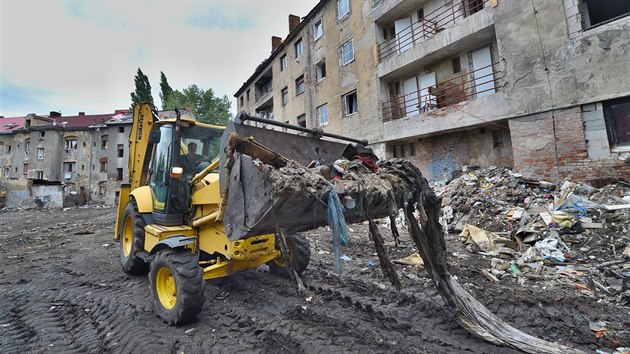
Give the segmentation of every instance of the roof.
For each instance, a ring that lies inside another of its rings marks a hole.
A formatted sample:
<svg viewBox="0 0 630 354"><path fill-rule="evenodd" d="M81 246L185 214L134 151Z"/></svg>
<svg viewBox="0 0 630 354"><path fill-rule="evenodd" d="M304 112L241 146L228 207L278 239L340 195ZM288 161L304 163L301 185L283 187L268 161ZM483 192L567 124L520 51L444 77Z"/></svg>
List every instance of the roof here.
<svg viewBox="0 0 630 354"><path fill-rule="evenodd" d="M103 124L112 118L113 114L108 114L85 115L69 116L64 116L54 117L53 126L61 125L62 127L69 128L87 127L98 124Z"/></svg>
<svg viewBox="0 0 630 354"><path fill-rule="evenodd" d="M255 70L255 71L249 78L237 91L234 95L234 97L238 97L255 79L259 75L263 72L278 54L282 52L288 43L295 37L299 35L304 26L314 17L316 12L324 6L329 0L320 0L315 6L307 15L303 17L298 27L297 27L291 32L287 36L282 42L282 44L275 49L268 58L263 61Z"/></svg>
<svg viewBox="0 0 630 354"><path fill-rule="evenodd" d="M0 134L14 131L15 130L21 129L24 127L25 117L4 117L0 118Z"/></svg>

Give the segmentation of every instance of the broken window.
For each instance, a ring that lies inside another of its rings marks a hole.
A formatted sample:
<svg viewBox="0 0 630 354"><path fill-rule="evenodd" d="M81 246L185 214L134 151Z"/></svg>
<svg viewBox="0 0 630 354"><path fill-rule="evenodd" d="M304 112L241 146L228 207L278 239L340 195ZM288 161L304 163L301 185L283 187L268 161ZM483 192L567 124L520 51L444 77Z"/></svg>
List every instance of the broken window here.
<svg viewBox="0 0 630 354"><path fill-rule="evenodd" d="M101 148L102 150L106 150L108 147L108 135L102 135L101 138Z"/></svg>
<svg viewBox="0 0 630 354"><path fill-rule="evenodd" d="M583 28L586 29L602 24L630 15L630 1L608 0L581 0L580 5L580 11L582 15L582 20Z"/></svg>
<svg viewBox="0 0 630 354"><path fill-rule="evenodd" d="M74 162L64 162L63 165L63 170L65 173L70 172L74 172L76 169L76 163Z"/></svg>
<svg viewBox="0 0 630 354"><path fill-rule="evenodd" d="M77 139L76 137L68 137L65 139L65 143L64 146L65 150L72 150L77 149L78 144Z"/></svg>
<svg viewBox="0 0 630 354"><path fill-rule="evenodd" d="M124 127L120 126L122 127L118 127L118 132L120 133L124 133Z"/></svg>
<svg viewBox="0 0 630 354"><path fill-rule="evenodd" d="M503 131L499 130L493 130L492 132L493 148L501 148L505 147L505 143L504 138Z"/></svg>
<svg viewBox="0 0 630 354"><path fill-rule="evenodd" d="M117 145L118 157L124 157L124 146L123 144L119 144Z"/></svg>
<svg viewBox="0 0 630 354"><path fill-rule="evenodd" d="M10 167L6 167L4 168L3 177L10 177Z"/></svg>
<svg viewBox="0 0 630 354"><path fill-rule="evenodd" d="M350 5L349 0L337 0L337 19L341 19L350 13Z"/></svg>
<svg viewBox="0 0 630 354"><path fill-rule="evenodd" d="M105 197L106 195L106 184L102 182L100 182L99 185L99 197Z"/></svg>
<svg viewBox="0 0 630 354"><path fill-rule="evenodd" d="M461 72L461 64L460 57L456 57L452 59L452 70L454 74L457 73Z"/></svg>
<svg viewBox="0 0 630 354"><path fill-rule="evenodd" d="M324 105L317 107L317 118L318 116L319 125L327 125L329 120L328 113L328 109L327 104L324 104Z"/></svg>
<svg viewBox="0 0 630 354"><path fill-rule="evenodd" d="M40 134L40 138L44 138L45 136L45 131L41 131Z"/></svg>
<svg viewBox="0 0 630 354"><path fill-rule="evenodd" d="M342 65L346 65L354 60L353 40L352 39L342 45L340 49L341 63Z"/></svg>
<svg viewBox="0 0 630 354"><path fill-rule="evenodd" d="M280 61L280 70L282 71L286 69L288 64L287 58L286 54L285 54L281 56Z"/></svg>
<svg viewBox="0 0 630 354"><path fill-rule="evenodd" d="M295 55L296 59L302 54L302 50L303 50L302 46L302 42L301 38L297 40L294 45L295 51Z"/></svg>
<svg viewBox="0 0 630 354"><path fill-rule="evenodd" d="M250 92L249 88L246 92L246 101L249 102L250 100Z"/></svg>
<svg viewBox="0 0 630 354"><path fill-rule="evenodd" d="M29 164L28 163L24 163L23 166L23 175L25 175L26 176L28 172L29 168Z"/></svg>
<svg viewBox="0 0 630 354"><path fill-rule="evenodd" d="M321 18L315 22L314 27L314 40L316 40L323 36L324 30L323 26L323 22Z"/></svg>
<svg viewBox="0 0 630 354"><path fill-rule="evenodd" d="M12 145L10 144L6 144L6 148L5 153L7 154L11 154L12 152Z"/></svg>
<svg viewBox="0 0 630 354"><path fill-rule="evenodd" d="M28 154L30 153L30 140L25 140L25 153Z"/></svg>
<svg viewBox="0 0 630 354"><path fill-rule="evenodd" d="M296 81L296 96L301 94L304 93L305 88L304 75L301 75Z"/></svg>
<svg viewBox="0 0 630 354"><path fill-rule="evenodd" d="M357 97L356 90L342 96L343 114L343 116L348 116L357 112L358 112L358 101Z"/></svg>
<svg viewBox="0 0 630 354"><path fill-rule="evenodd" d="M464 11L464 17L467 17L475 13L480 11L483 7L484 0L462 0L462 4Z"/></svg>
<svg viewBox="0 0 630 354"><path fill-rule="evenodd" d="M240 99L240 106L242 107L244 104L244 98L241 94Z"/></svg>
<svg viewBox="0 0 630 354"><path fill-rule="evenodd" d="M44 153L44 148L38 148L37 151L37 159L44 159L45 154Z"/></svg>
<svg viewBox="0 0 630 354"><path fill-rule="evenodd" d="M104 172L103 173L107 172L107 161L101 161L100 164L100 172Z"/></svg>
<svg viewBox="0 0 630 354"><path fill-rule="evenodd" d="M322 60L321 62L316 65L316 77L318 82L322 80L326 77L326 67L325 60Z"/></svg>
<svg viewBox="0 0 630 354"><path fill-rule="evenodd" d="M123 179L123 168L117 168L117 179L115 180L119 181L122 181Z"/></svg>
<svg viewBox="0 0 630 354"><path fill-rule="evenodd" d="M619 147L621 146L626 147L630 146L630 97L625 97L619 99L603 102L604 116L608 133L609 144L613 147Z"/></svg>
<svg viewBox="0 0 630 354"><path fill-rule="evenodd" d="M306 119L305 114L303 114L297 117L297 122L300 127L306 127Z"/></svg>
<svg viewBox="0 0 630 354"><path fill-rule="evenodd" d="M36 179L44 179L44 174L42 170L38 170L37 172L36 170Z"/></svg>
<svg viewBox="0 0 630 354"><path fill-rule="evenodd" d="M287 104L288 102L288 87L286 87L281 90L281 101L283 106Z"/></svg>
<svg viewBox="0 0 630 354"><path fill-rule="evenodd" d="M397 158L408 157L415 156L415 145L412 141L412 143L404 143L396 145L396 144L392 145L393 158Z"/></svg>

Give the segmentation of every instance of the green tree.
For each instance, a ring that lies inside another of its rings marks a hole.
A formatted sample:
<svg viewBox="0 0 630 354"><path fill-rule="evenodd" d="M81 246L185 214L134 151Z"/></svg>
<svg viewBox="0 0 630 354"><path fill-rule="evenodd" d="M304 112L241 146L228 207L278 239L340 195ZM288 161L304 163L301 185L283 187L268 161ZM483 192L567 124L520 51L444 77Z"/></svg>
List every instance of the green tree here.
<svg viewBox="0 0 630 354"><path fill-rule="evenodd" d="M162 105L162 109L166 109L168 97L173 93L173 90L169 84L165 75L162 71L161 74L160 81L160 85L161 91L159 95L161 100Z"/></svg>
<svg viewBox="0 0 630 354"><path fill-rule="evenodd" d="M171 95L167 96L166 109L185 108L190 105L192 112L199 121L206 123L218 125L226 125L230 117L230 111L231 104L229 99L226 94L222 97L216 97L212 89L205 90L200 88L197 85L193 84L181 91L177 90L173 91Z"/></svg>
<svg viewBox="0 0 630 354"><path fill-rule="evenodd" d="M137 73L134 78L135 84L135 91L131 93L132 107L138 103L149 103L154 106L154 101L151 92L151 86L148 78L139 67Z"/></svg>

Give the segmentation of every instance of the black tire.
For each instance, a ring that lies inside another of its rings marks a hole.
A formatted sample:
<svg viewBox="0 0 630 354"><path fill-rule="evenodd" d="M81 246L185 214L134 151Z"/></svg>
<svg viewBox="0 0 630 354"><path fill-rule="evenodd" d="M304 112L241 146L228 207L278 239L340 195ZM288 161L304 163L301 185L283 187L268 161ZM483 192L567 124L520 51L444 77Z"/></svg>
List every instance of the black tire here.
<svg viewBox="0 0 630 354"><path fill-rule="evenodd" d="M135 200L131 199L125 207L122 218L120 228L120 262L125 273L136 275L143 275L147 274L149 270L149 265L143 259L139 257L139 253L144 251L144 247L145 233L144 228L146 224L139 211Z"/></svg>
<svg viewBox="0 0 630 354"><path fill-rule="evenodd" d="M309 241L302 233L295 233L293 234L285 235L288 251L288 260L295 271L300 275L305 271L310 261L310 254L311 254ZM271 273L282 276L289 276L288 269L284 255L281 257L268 262L267 263ZM276 248L282 251L280 235L276 235Z"/></svg>
<svg viewBox="0 0 630 354"><path fill-rule="evenodd" d="M154 308L158 316L169 325L178 325L187 323L193 320L202 309L205 298L205 283L203 279L203 270L198 263L198 257L187 249L172 249L168 248L161 251L156 254L150 265L149 279Z"/></svg>

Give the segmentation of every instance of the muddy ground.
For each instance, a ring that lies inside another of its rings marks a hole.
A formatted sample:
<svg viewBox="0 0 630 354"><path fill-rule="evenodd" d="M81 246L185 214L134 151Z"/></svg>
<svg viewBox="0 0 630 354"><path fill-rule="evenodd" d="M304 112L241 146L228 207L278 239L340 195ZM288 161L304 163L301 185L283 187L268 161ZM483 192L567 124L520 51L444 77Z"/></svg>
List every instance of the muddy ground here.
<svg viewBox="0 0 630 354"><path fill-rule="evenodd" d="M511 353L515 351L483 342L471 336L455 322L422 267L414 265L396 265L405 288L397 293L383 278L365 225L351 225L350 245L343 248L342 273L335 272L329 231L324 228L308 233L312 251L311 263L303 277L307 290L306 296L299 296L290 280L271 275L265 266L222 280L208 281L204 308L196 322L180 327L169 327L154 315L146 276L128 276L120 268L118 244L112 240L116 208L76 209L62 211L31 210L0 212L0 353L32 352L95 353L105 352L176 353L217 352L306 353L374 352L379 353ZM484 277L478 270L489 265L489 259L467 252L458 237L449 236L447 242L452 272L464 287L492 311L519 329L539 337L592 352L598 349L613 352L612 347L630 346L630 308L576 289L570 281L560 282L545 278L508 276L495 283ZM407 256L415 250L402 228L402 245L395 247L389 233L382 228L392 259ZM605 320L606 331L601 339L588 325Z"/></svg>

